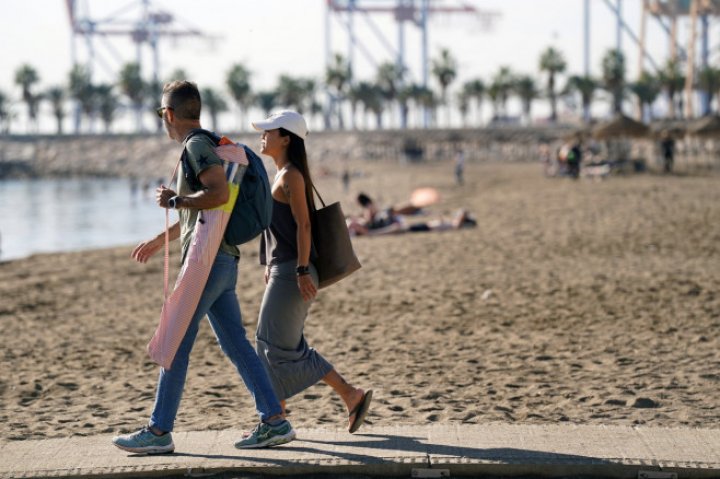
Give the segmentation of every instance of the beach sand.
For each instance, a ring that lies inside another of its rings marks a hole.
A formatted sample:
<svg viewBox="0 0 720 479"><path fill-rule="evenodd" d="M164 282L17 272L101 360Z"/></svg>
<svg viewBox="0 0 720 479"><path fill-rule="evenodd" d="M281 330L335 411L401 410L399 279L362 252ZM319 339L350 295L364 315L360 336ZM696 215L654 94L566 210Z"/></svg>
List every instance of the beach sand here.
<svg viewBox="0 0 720 479"><path fill-rule="evenodd" d="M318 185L326 201L341 199L346 213L356 211L351 195L362 189L383 204L406 200L416 186L434 186L443 198L411 222L451 215L459 207L468 207L478 219L477 229L353 239L363 268L352 276L320 292L306 324L306 337L351 383L376 391L368 422L373 425L504 422L530 424L567 423L588 424L717 427L720 419L720 178L715 174L687 176L634 175L597 181L544 178L537 163L472 163L466 166L466 185L455 187L451 161L422 165L374 162L354 164L350 193L341 192L338 168L316 169ZM146 424L152 407L158 370L144 351L157 323L162 300L162 257L142 266L130 260L131 245L106 250L40 255L0 264L0 440L16 440L126 432ZM257 418L250 395L217 344L206 321L196 341L176 431L253 427ZM289 400L289 417L296 427L346 427L346 414L341 401L327 385L319 384ZM264 285L254 242L244 246L238 290L248 334L252 339Z"/></svg>

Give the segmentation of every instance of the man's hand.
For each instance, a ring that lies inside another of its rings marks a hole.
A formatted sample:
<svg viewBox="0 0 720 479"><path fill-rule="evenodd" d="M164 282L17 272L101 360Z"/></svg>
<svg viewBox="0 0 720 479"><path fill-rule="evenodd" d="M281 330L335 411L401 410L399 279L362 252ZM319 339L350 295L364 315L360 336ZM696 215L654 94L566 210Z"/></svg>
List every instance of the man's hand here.
<svg viewBox="0 0 720 479"><path fill-rule="evenodd" d="M168 188L164 185L160 185L156 190L156 201L158 205L164 208L169 208L168 202L170 198L176 196L176 192L173 190Z"/></svg>
<svg viewBox="0 0 720 479"><path fill-rule="evenodd" d="M140 263L145 263L156 253L163 247L164 243L163 237L158 237L151 240L143 242L136 246L132 252L131 257Z"/></svg>

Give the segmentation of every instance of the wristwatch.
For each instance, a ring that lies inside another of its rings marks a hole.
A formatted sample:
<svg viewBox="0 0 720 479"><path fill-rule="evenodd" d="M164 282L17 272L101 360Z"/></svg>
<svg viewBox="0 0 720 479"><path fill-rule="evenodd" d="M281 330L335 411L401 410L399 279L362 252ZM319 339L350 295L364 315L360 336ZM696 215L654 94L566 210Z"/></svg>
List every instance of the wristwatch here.
<svg viewBox="0 0 720 479"><path fill-rule="evenodd" d="M296 274L297 276L301 276L310 274L309 266L305 265L306 266L297 266L296 269Z"/></svg>
<svg viewBox="0 0 720 479"><path fill-rule="evenodd" d="M181 200L180 196L177 195L172 197L168 200L168 206L171 208L175 209L179 209Z"/></svg>

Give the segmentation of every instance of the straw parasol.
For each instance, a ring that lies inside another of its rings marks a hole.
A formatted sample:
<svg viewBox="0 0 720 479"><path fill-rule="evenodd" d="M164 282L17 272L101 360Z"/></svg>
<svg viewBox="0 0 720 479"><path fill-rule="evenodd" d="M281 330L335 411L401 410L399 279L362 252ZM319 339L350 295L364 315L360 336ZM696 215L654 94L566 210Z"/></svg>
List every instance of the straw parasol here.
<svg viewBox="0 0 720 479"><path fill-rule="evenodd" d="M683 138L688 130L688 126L686 122L677 120L658 120L649 124L650 134L653 138L659 139L663 139L669 136L670 137L677 140Z"/></svg>
<svg viewBox="0 0 720 479"><path fill-rule="evenodd" d="M576 141L578 140L582 141L587 139L592 135L592 130L588 127L578 127L568 131L562 136L562 140L567 142L568 141Z"/></svg>
<svg viewBox="0 0 720 479"><path fill-rule="evenodd" d="M716 115L711 115L698 119L689 126L688 131L689 133L700 137L709 138L720 138L720 116Z"/></svg>
<svg viewBox="0 0 720 479"><path fill-rule="evenodd" d="M625 137L637 138L646 136L650 129L643 123L632 119L622 114L618 114L610 120L599 124L593 128L592 133L593 137L597 139L605 139Z"/></svg>

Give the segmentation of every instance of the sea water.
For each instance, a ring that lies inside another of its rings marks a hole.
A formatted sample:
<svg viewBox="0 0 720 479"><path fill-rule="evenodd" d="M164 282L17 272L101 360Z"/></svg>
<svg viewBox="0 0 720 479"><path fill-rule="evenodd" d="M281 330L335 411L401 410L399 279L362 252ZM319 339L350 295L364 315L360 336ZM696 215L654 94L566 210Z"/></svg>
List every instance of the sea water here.
<svg viewBox="0 0 720 479"><path fill-rule="evenodd" d="M155 183L124 178L82 178L78 179L29 179L0 181L0 261L22 258L35 253L60 252L128 245L128 255L134 245L163 231L165 227L165 210L155 203ZM176 211L171 211L170 223L177 221Z"/></svg>

